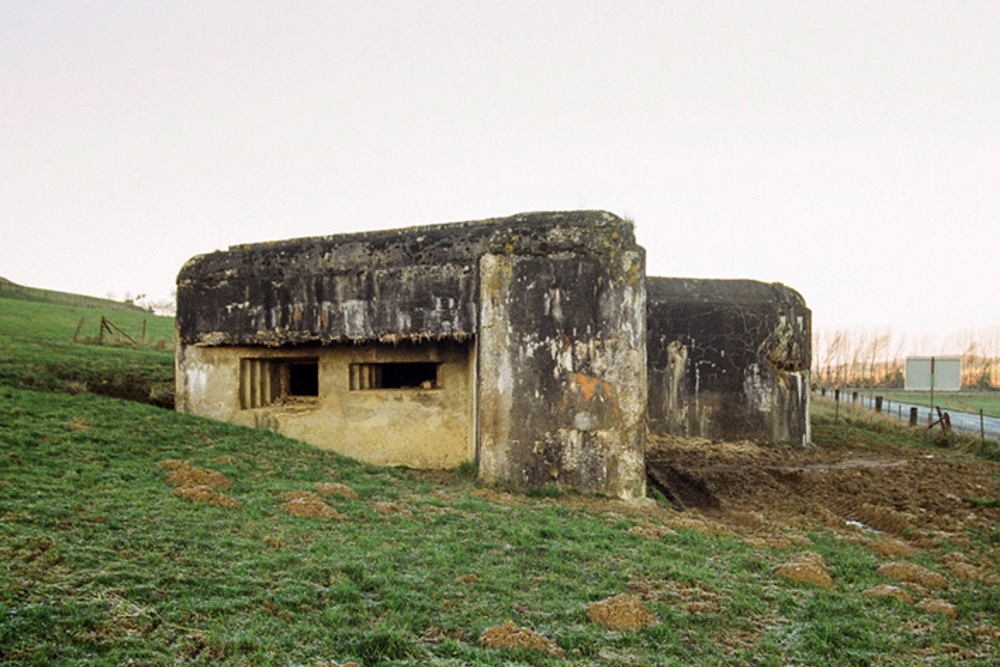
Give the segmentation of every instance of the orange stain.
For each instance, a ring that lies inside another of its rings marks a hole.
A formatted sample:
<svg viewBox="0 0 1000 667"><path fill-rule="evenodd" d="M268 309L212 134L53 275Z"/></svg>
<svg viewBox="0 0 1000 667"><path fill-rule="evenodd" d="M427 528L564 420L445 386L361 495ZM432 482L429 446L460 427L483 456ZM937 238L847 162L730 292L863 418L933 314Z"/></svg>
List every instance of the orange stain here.
<svg viewBox="0 0 1000 667"><path fill-rule="evenodd" d="M590 401L592 399L599 384L603 384L599 378L588 376L582 373L577 373L574 379L574 381L580 388L586 401Z"/></svg>

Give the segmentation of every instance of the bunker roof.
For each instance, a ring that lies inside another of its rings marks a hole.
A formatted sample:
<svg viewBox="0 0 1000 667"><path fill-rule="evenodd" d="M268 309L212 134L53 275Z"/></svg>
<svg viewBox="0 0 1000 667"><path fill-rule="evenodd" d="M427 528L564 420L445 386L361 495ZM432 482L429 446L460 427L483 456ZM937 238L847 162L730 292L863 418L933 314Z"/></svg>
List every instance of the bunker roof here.
<svg viewBox="0 0 1000 667"><path fill-rule="evenodd" d="M797 291L780 283L769 283L745 279L705 279L649 277L647 281L647 298L650 303L666 302L675 303L742 303L746 304L765 303L790 303L805 307L805 300Z"/></svg>
<svg viewBox="0 0 1000 667"><path fill-rule="evenodd" d="M600 256L636 247L633 224L605 211L528 212L504 218L239 245L190 259L177 277L178 331L183 343L214 345L276 345L379 340L462 339L476 334L479 258L486 254L551 255L565 253Z"/></svg>

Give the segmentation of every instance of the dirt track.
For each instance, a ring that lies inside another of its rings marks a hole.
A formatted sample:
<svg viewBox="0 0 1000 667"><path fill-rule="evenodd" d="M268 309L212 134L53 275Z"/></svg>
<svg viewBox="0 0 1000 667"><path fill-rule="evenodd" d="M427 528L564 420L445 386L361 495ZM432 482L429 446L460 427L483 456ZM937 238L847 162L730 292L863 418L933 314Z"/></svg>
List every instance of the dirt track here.
<svg viewBox="0 0 1000 667"><path fill-rule="evenodd" d="M718 443L655 438L646 458L650 481L680 509L694 509L723 523L744 523L751 517L793 526L816 521L834 527L870 529L905 537L912 542L938 543L942 540L964 541L966 529L994 531L1000 527L1000 508L983 506L981 502L1000 499L1000 465L958 451L909 448L881 448L877 451L856 447L815 446L805 449L764 446L747 443Z"/></svg>

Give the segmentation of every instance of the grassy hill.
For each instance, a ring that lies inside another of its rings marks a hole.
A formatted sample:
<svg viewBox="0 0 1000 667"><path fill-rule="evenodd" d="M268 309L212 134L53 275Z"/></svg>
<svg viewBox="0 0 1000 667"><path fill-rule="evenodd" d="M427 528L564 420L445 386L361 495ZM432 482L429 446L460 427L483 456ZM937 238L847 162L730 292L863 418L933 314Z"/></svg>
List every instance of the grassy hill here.
<svg viewBox="0 0 1000 667"><path fill-rule="evenodd" d="M19 285L0 276L0 299L16 300L47 303L83 308L97 309L106 312L148 312L140 307L129 303L124 303L102 298L51 290L47 290Z"/></svg>
<svg viewBox="0 0 1000 667"><path fill-rule="evenodd" d="M140 401L169 403L173 372L173 319L154 315L138 308L106 300L18 287L18 291L0 288L0 383L16 387L75 393L88 392Z"/></svg>
<svg viewBox="0 0 1000 667"><path fill-rule="evenodd" d="M431 473L363 465L265 431L235 427L86 391L66 392L69 381L118 385L117 372L155 380L167 375L169 350L72 344L81 308L0 299L0 602L0 661L5 664L278 665L564 665L825 665L996 664L1000 643L1000 583L996 574L1000 529L995 512L959 534L918 531L881 534L833 524L819 509L786 523L738 511L724 517L674 511L663 500L631 503L544 492L527 497L479 487L466 471ZM900 429L820 416L814 439L831 447L910 447L921 457L945 455ZM903 559L932 576L919 583L902 584L878 574L879 566ZM865 594L873 587L892 583L905 594L942 604L938 607ZM832 577L796 580L777 574L796 561L805 572L811 559ZM979 575L966 577L947 567L958 555ZM982 507L998 504L995 487L982 486ZM141 321L116 314L129 332ZM169 332L168 321L159 321L156 336Z"/></svg>

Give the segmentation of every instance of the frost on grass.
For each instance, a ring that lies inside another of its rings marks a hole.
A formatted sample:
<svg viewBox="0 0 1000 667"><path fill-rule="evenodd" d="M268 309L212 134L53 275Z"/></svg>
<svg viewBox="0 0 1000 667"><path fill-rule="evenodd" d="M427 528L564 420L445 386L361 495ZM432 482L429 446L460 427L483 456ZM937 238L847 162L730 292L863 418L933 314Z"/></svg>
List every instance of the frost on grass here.
<svg viewBox="0 0 1000 667"><path fill-rule="evenodd" d="M918 584L927 588L939 589L948 587L948 582L946 578L923 567L909 562L900 561L886 564L878 568L876 572L879 576L889 577L905 583Z"/></svg>
<svg viewBox="0 0 1000 667"><path fill-rule="evenodd" d="M791 561L777 566L772 570L775 576L787 579L797 583L807 583L826 588L837 588L829 574L826 564L820 555L813 552L802 552L795 555Z"/></svg>
<svg viewBox="0 0 1000 667"><path fill-rule="evenodd" d="M329 518L343 521L344 517L326 503L321 497L314 493L303 491L293 491L281 494L281 498L286 501L280 506L283 510L292 515L304 518Z"/></svg>
<svg viewBox="0 0 1000 667"><path fill-rule="evenodd" d="M590 620L614 631L634 631L657 624L657 619L643 604L641 600L637 597L626 594L622 594L617 596L589 604L586 609Z"/></svg>
<svg viewBox="0 0 1000 667"><path fill-rule="evenodd" d="M559 657L564 657L564 651L553 641L529 629L517 627L512 621L508 621L501 625L488 628L483 632L478 641L479 645L489 648L502 649L525 649L538 651Z"/></svg>

